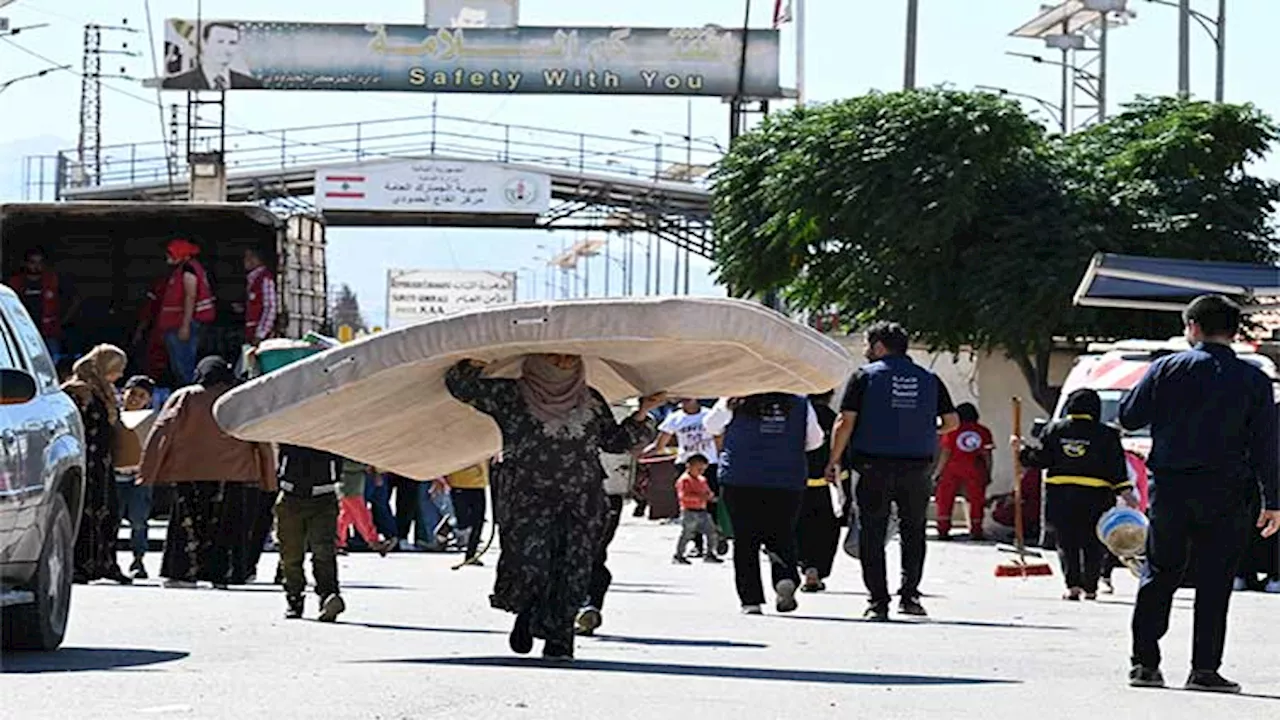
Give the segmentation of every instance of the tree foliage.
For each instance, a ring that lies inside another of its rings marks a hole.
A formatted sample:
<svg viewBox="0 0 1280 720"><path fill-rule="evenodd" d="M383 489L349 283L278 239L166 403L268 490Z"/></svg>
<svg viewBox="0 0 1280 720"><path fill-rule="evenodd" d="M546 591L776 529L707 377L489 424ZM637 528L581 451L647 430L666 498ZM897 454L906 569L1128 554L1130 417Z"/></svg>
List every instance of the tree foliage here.
<svg viewBox="0 0 1280 720"><path fill-rule="evenodd" d="M792 306L823 311L835 308L854 325L885 318L900 321L935 349L957 351L964 347L1005 351L1022 369L1038 402L1048 408L1056 396L1048 381L1049 350L1058 336L1167 336L1176 332L1177 319L1161 314L1081 309L1071 306L1072 293L1094 252L1257 262L1273 259L1271 208L1280 198L1276 183L1250 176L1246 165L1262 156L1278 136L1274 124L1253 107L1143 98L1114 119L1072 136L1049 135L1015 103L984 93L930 90L870 95L767 117L758 129L739 138L716 171L713 202L719 279L741 295L783 290Z"/></svg>
<svg viewBox="0 0 1280 720"><path fill-rule="evenodd" d="M334 327L349 326L355 332L367 331L368 329L361 311L357 294L346 284L342 284L339 289L334 300L332 316L332 323Z"/></svg>

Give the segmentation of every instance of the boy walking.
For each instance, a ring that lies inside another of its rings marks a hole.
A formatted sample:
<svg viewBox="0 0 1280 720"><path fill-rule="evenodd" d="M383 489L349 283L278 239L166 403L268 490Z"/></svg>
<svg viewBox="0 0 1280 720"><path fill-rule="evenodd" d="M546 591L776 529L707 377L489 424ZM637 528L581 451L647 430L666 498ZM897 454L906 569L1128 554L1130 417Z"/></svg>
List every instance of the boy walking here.
<svg viewBox="0 0 1280 720"><path fill-rule="evenodd" d="M453 473L446 477L446 482L450 489L450 493L459 532L464 533L465 551L465 564L477 567L483 566L478 554L486 513L486 500L485 493L489 480L489 463L485 462Z"/></svg>
<svg viewBox="0 0 1280 720"><path fill-rule="evenodd" d="M303 617L306 582L303 565L306 550L310 547L316 592L320 599L320 622L333 622L345 609L345 603L339 593L335 543L337 534L338 501L337 490L341 474L342 459L325 451L281 444L278 475L281 494L275 507L281 562L287 601L286 619L297 619Z"/></svg>
<svg viewBox="0 0 1280 720"><path fill-rule="evenodd" d="M706 550L704 561L710 563L721 563L722 561L715 553L717 535L715 525L707 506L713 500L713 494L704 473L709 464L708 458L700 454L693 454L687 459L685 471L677 481L676 488L681 510L681 521L682 531L677 544L673 562L677 564L691 564L684 554L687 543L696 538L701 539Z"/></svg>
<svg viewBox="0 0 1280 720"><path fill-rule="evenodd" d="M137 485L138 473L136 468L116 468L116 478L117 510L119 519L128 521L131 532L131 547L134 558L130 571L134 579L148 579L143 559L148 548L148 524L152 508L153 487L146 485ZM150 377L140 375L130 378L125 385L123 395L123 409L128 412L150 409L152 405L155 383Z"/></svg>

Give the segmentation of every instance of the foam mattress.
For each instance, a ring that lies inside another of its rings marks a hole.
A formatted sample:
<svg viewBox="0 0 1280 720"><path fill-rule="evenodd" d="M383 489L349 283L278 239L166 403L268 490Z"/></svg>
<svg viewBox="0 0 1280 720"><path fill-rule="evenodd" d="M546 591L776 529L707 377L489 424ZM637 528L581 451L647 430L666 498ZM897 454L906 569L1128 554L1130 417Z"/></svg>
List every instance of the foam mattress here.
<svg viewBox="0 0 1280 720"><path fill-rule="evenodd" d="M590 385L612 402L666 390L675 397L713 398L776 391L806 394L828 391L844 381L854 362L839 344L756 303L730 299L688 298L632 298L518 304L465 313L373 335L310 357L253 380L222 396L214 411L223 430L240 439L315 447L420 480L441 476L496 455L502 447L498 428L491 419L452 398L444 385L445 372L463 358L489 362L488 377L518 377L522 356L538 352L583 355Z"/></svg>

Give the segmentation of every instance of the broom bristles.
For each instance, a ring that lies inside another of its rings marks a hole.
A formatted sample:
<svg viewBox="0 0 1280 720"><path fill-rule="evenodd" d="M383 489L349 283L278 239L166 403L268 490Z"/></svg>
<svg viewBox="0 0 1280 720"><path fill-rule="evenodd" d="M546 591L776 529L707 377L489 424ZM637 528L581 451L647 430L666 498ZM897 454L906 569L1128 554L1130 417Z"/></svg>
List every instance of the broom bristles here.
<svg viewBox="0 0 1280 720"><path fill-rule="evenodd" d="M1016 577L1049 576L1053 574L1051 566L1044 563L1005 563L997 566L995 570L996 577Z"/></svg>

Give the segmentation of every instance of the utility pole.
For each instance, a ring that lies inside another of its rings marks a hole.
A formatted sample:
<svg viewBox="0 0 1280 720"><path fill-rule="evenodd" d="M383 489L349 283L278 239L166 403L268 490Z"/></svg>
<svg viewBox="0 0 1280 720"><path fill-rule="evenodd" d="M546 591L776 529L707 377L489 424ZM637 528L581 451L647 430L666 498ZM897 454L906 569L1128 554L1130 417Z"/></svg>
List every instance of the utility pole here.
<svg viewBox="0 0 1280 720"><path fill-rule="evenodd" d="M104 75L102 71L102 58L106 55L136 57L137 53L128 50L128 42L123 42L121 50L109 50L102 47L104 31L131 33L138 31L123 24L115 27L88 23L84 28L79 136L77 145L78 181L87 185L101 183L102 159L101 153L102 145L101 127L102 113L102 82L104 78L132 79L127 75L122 67L118 73Z"/></svg>
<svg viewBox="0 0 1280 720"><path fill-rule="evenodd" d="M916 88L916 75L918 28L918 20L919 0L908 0L905 43L904 76L904 90L911 90Z"/></svg>
<svg viewBox="0 0 1280 720"><path fill-rule="evenodd" d="M1226 23L1226 8L1227 0L1219 0L1217 17L1216 48L1215 93L1215 102L1220 103L1224 102L1225 77Z"/></svg>
<svg viewBox="0 0 1280 720"><path fill-rule="evenodd" d="M1178 10L1179 14L1178 23L1178 96L1184 100L1190 97L1190 27L1191 15L1190 0L1179 0Z"/></svg>

